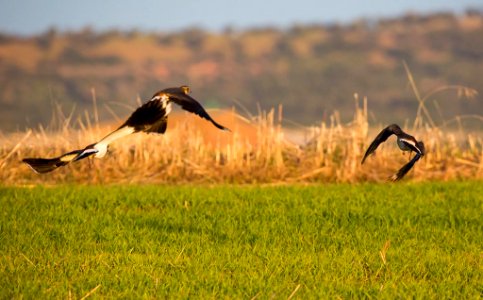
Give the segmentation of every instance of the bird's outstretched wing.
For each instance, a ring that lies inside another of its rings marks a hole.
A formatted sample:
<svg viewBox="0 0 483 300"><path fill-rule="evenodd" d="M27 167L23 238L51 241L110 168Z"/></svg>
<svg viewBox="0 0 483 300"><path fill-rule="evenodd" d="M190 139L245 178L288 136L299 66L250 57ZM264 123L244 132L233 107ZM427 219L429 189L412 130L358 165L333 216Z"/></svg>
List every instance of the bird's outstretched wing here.
<svg viewBox="0 0 483 300"><path fill-rule="evenodd" d="M134 129L134 132L143 131L148 131L153 124L157 123L167 117L166 104L162 99L152 99L136 109L130 116L118 129L125 127L130 127Z"/></svg>
<svg viewBox="0 0 483 300"><path fill-rule="evenodd" d="M422 155L418 153L416 153L416 155L406 164L395 174L392 176L390 178L391 181L398 181L404 177L412 168L416 162L420 159Z"/></svg>
<svg viewBox="0 0 483 300"><path fill-rule="evenodd" d="M134 133L141 131L149 133L153 133L164 134L167 128L167 102L162 99L155 98L145 103L136 109L124 123L118 128L106 136L96 143L91 146L99 151L98 152L95 157L103 157L107 152L107 148L109 144L119 139Z"/></svg>
<svg viewBox="0 0 483 300"><path fill-rule="evenodd" d="M212 117L207 113L200 103L190 96L186 94L176 93L172 93L174 94L169 94L170 101L172 101L182 107L182 109L195 114L213 123L213 125L222 130L229 131L231 130L214 121Z"/></svg>
<svg viewBox="0 0 483 300"><path fill-rule="evenodd" d="M361 162L361 164L363 164L367 157L375 151L381 143L385 142L392 134L398 134L402 132L399 126L395 124L391 124L382 130L376 137L370 145L367 150Z"/></svg>
<svg viewBox="0 0 483 300"><path fill-rule="evenodd" d="M23 158L22 162L26 163L31 169L37 173L46 173L50 172L75 160L84 150L75 150L70 152L54 158Z"/></svg>

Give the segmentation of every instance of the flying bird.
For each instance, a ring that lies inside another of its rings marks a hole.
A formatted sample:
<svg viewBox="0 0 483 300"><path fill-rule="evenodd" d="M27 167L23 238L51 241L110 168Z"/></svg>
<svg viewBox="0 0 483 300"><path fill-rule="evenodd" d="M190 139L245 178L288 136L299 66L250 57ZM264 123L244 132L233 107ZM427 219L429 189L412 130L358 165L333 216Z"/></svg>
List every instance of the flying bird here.
<svg viewBox="0 0 483 300"><path fill-rule="evenodd" d="M416 154L411 160L400 169L397 173L389 178L393 181L397 181L403 178L411 169L418 160L426 153L424 144L422 141L418 141L412 136L406 133L396 124L391 124L385 128L378 134L374 140L370 145L367 150L361 162L362 165L367 157L375 151L381 143L385 142L392 134L396 135L397 139L397 144L399 148L403 151L415 152Z"/></svg>
<svg viewBox="0 0 483 300"><path fill-rule="evenodd" d="M173 87L164 89L154 94L151 99L135 110L131 115L119 128L112 132L96 143L89 145L83 149L75 150L54 158L25 158L21 160L38 173L46 173L54 170L71 162L77 161L93 155L97 158L101 158L105 156L107 152L109 144L118 139L137 132L155 133L164 134L167 128L168 115L171 111L173 102L178 105L183 109L209 121L216 127L222 130L231 131L218 123L208 114L199 102L190 96L190 88L187 86L180 87Z"/></svg>

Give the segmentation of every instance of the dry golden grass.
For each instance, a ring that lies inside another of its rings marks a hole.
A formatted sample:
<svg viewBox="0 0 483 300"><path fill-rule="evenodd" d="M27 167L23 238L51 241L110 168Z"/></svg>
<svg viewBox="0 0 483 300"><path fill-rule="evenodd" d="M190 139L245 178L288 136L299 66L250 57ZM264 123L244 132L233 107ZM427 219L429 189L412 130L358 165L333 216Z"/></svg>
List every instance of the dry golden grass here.
<svg viewBox="0 0 483 300"><path fill-rule="evenodd" d="M105 125L95 122L98 118L96 110L82 122L78 122L82 129L74 129L68 117L59 116L48 129L31 130L2 136L3 143L0 149L0 179L3 184L14 185L72 183L103 184L108 183L270 183L293 182L344 182L385 181L410 159L395 146L394 137L380 147L376 155L369 158L363 166L360 162L366 148L378 132L385 124L369 129L366 100L356 97L356 107L353 120L348 123L342 123L335 112L329 122L296 131L299 136L305 136L305 142L291 143L286 136L294 131L288 131L281 127L282 113L280 108L246 119L231 111L209 111L216 120L232 129L231 133L220 131L204 120L187 113L176 113L171 116L167 133L163 135L150 135L139 133L113 143L107 156L102 159L89 159L74 163L50 173L42 175L36 174L20 161L25 157L53 157L74 149L78 149L98 140L120 124ZM455 131L447 132L425 121L424 101L420 101L420 108L413 127L403 126L407 131L426 143L427 153L404 179L416 181L429 180L483 179L483 138L479 135Z"/></svg>

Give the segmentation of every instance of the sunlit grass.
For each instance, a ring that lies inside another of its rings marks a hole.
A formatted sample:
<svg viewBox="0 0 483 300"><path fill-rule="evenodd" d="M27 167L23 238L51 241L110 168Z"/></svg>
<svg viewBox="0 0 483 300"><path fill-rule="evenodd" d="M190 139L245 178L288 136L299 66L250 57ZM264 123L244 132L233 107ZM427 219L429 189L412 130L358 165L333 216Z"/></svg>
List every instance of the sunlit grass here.
<svg viewBox="0 0 483 300"><path fill-rule="evenodd" d="M0 189L0 204L3 208L0 218L0 298L80 298L90 293L100 297L159 298L288 298L291 294L304 298L342 298L374 296L385 298L478 298L481 293L482 272L481 259L483 185L480 181L386 185L375 184L260 187L256 186L177 187L159 186L68 186Z"/></svg>

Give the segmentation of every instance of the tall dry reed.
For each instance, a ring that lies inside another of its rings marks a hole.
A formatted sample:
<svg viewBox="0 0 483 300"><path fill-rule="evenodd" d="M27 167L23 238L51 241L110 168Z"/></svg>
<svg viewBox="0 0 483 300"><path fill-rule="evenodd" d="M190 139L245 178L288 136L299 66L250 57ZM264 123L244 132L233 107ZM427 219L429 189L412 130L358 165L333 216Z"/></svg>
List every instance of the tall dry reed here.
<svg viewBox="0 0 483 300"><path fill-rule="evenodd" d="M0 147L0 179L3 184L16 185L71 183L95 184L118 183L255 183L306 182L372 182L385 181L410 159L395 146L394 137L380 147L374 156L369 158L363 166L360 162L366 148L384 124L369 128L367 99L360 99L356 94L354 116L350 122L342 123L337 112L330 116L329 121L312 127L298 130L299 135L309 136L305 143L290 142L286 135L290 132L282 127L282 108L274 109L247 120L233 112L212 112L216 120L232 129L231 133L221 132L196 116L186 114L186 119L169 124L166 135L135 134L113 143L107 156L102 159L88 159L74 163L50 173L41 175L34 173L20 161L25 157L53 157L74 149L78 149L98 140L115 128L98 122L100 117L87 115L81 120L73 121L71 116L64 116L57 107L58 112L49 127L0 136L3 142ZM447 131L428 120L429 114L425 115L424 99L418 96L420 106L412 128L403 127L426 144L427 154L416 165L404 180L417 181L426 180L483 179L483 140L480 132L470 134L460 130Z"/></svg>

